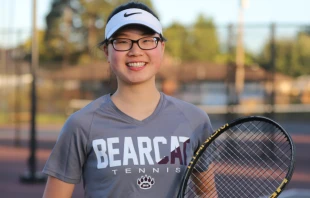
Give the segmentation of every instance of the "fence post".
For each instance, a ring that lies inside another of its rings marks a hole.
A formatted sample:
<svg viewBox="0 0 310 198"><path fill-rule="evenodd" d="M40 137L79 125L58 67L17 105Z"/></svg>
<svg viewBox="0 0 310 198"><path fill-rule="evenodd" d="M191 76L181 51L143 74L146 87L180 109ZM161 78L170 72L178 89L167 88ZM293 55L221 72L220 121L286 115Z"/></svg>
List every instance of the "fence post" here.
<svg viewBox="0 0 310 198"><path fill-rule="evenodd" d="M226 106L227 110L226 117L226 122L230 122L233 118L233 114L234 114L233 110L233 106L235 103L236 95L234 83L234 73L235 69L234 68L234 64L232 60L234 52L234 43L233 25L231 24L229 24L227 28L228 33L227 40L227 48L228 60L226 64Z"/></svg>
<svg viewBox="0 0 310 198"><path fill-rule="evenodd" d="M272 108L271 107L270 117L273 118L275 117L274 112L275 114L275 110L274 108L275 104L276 88L275 82L276 68L276 51L275 34L276 26L273 22L273 24L271 24L271 32L270 53L270 60L271 78L271 89L270 100L270 104Z"/></svg>
<svg viewBox="0 0 310 198"><path fill-rule="evenodd" d="M38 50L37 39L36 16L36 0L33 0L33 19L32 42L32 55L31 62L32 60L31 69L32 76L31 91L31 124L30 122L31 127L29 144L30 154L28 161L28 166L29 170L24 173L20 178L20 181L24 183L44 183L46 180L46 176L40 172L36 172L36 151L37 147L36 132L36 116L37 106L36 83L36 72L38 65Z"/></svg>

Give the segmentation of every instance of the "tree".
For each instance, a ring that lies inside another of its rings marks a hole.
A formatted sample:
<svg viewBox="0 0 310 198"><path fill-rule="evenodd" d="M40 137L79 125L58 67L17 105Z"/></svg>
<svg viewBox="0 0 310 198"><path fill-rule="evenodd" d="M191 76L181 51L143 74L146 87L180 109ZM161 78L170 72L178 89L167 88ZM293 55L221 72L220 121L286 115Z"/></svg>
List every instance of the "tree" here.
<svg viewBox="0 0 310 198"><path fill-rule="evenodd" d="M69 0L58 1L60 0L53 0L52 4L52 8L49 14L47 15L46 20L47 27L45 37L45 41L46 47L48 50L53 61L61 61L63 58L63 54L67 53L69 44L68 41L68 37L66 40L66 34L68 30L65 25L65 21L63 15L65 8L70 4ZM76 1L72 1L73 5ZM67 14L69 10L67 8ZM73 47L72 45L71 48Z"/></svg>
<svg viewBox="0 0 310 198"><path fill-rule="evenodd" d="M219 44L218 40L215 26L213 23L212 19L207 19L202 15L200 14L197 19L193 26L193 27L190 31L189 35L186 42L188 42L189 46L189 47L184 55L184 59L189 60L207 61L210 62L215 60L217 55L219 54Z"/></svg>
<svg viewBox="0 0 310 198"><path fill-rule="evenodd" d="M165 29L164 34L168 41L166 45L166 51L173 57L182 61L192 61L213 62L218 60L217 57L220 53L219 48L219 43L217 38L216 29L211 19L206 19L203 15L199 15L196 21L192 27L184 27L181 23L175 22Z"/></svg>
<svg viewBox="0 0 310 198"><path fill-rule="evenodd" d="M38 32L37 31L38 38L38 42L39 46L38 47L39 51L40 61L49 61L51 58L51 54L46 47L45 42L44 44L45 31L43 30L37 30ZM32 59L31 58L31 52L32 42L31 37L24 42L24 43L19 46L26 54L25 58L28 60Z"/></svg>
<svg viewBox="0 0 310 198"><path fill-rule="evenodd" d="M98 43L104 39L104 26L111 11L117 6L128 1L124 0L53 0L52 4L52 8L46 18L47 27L45 39L46 45L54 60L61 61L65 61L73 63L83 62L87 62L95 58L102 58L102 56L91 56L93 51ZM143 0L144 3L152 8L151 0ZM101 52L96 55L102 54Z"/></svg>
<svg viewBox="0 0 310 198"><path fill-rule="evenodd" d="M310 29L309 27L308 31L302 32L299 33L298 38L296 44L297 44L296 49L298 55L297 60L299 64L298 65L298 70L299 70L298 74L301 75L306 74L310 74Z"/></svg>
<svg viewBox="0 0 310 198"><path fill-rule="evenodd" d="M186 28L181 24L177 22L173 22L169 27L165 29L164 34L165 38L167 38L168 42L166 45L166 52L176 59L180 60L184 59L184 55L187 51L189 47L187 41L186 43L188 36L188 32Z"/></svg>
<svg viewBox="0 0 310 198"><path fill-rule="evenodd" d="M292 76L296 76L310 74L310 67L309 69L310 61L310 35L307 31L303 31L298 33L297 37L294 39L278 39L275 44L276 48L276 71ZM269 70L271 69L269 64L270 58L270 42L267 42L264 47L258 59L260 64L266 69Z"/></svg>

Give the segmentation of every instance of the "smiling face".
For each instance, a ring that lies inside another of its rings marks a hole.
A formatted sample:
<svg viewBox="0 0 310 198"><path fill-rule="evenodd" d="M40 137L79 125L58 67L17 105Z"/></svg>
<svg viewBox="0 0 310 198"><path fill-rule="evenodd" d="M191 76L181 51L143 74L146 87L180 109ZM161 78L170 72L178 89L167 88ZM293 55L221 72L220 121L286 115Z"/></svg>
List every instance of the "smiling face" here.
<svg viewBox="0 0 310 198"><path fill-rule="evenodd" d="M159 69L163 58L165 43L159 41L158 45L155 49L149 50L144 50L140 49L136 42L134 43L131 49L127 51L116 51L113 47L111 43L104 47L104 51L106 55L111 68L117 77L118 82L119 86L123 84L138 84L145 83L151 81L155 82L155 76ZM121 38L136 40L147 36L151 36L159 37L159 34L155 33L149 31L149 29L142 26L136 25L131 25L125 27L121 29L115 34L114 34L112 39Z"/></svg>

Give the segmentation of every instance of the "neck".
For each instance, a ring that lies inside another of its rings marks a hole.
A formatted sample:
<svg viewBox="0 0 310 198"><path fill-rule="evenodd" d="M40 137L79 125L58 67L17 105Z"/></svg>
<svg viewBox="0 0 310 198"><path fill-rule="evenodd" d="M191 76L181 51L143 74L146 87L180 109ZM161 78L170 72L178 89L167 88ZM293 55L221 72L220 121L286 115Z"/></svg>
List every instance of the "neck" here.
<svg viewBox="0 0 310 198"><path fill-rule="evenodd" d="M140 108L152 106L152 104L157 104L159 100L160 96L160 94L156 87L155 83L153 82L144 82L146 83L133 85L121 84L119 82L117 91L113 94L112 98L113 102L126 104L136 108L137 107L142 107Z"/></svg>

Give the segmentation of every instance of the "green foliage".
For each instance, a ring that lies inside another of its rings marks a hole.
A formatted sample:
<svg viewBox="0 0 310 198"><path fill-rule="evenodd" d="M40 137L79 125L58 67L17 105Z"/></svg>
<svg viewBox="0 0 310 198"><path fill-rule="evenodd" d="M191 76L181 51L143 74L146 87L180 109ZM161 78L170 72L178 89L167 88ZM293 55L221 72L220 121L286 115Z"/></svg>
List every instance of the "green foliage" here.
<svg viewBox="0 0 310 198"><path fill-rule="evenodd" d="M56 58L54 53L49 51L47 47L45 41L44 43L45 31L43 30L39 30L37 31L38 47L40 59L40 61L51 61ZM28 59L30 59L31 53L32 42L31 38L28 38L21 46L22 50L25 52L26 52L27 55L26 55Z"/></svg>
<svg viewBox="0 0 310 198"><path fill-rule="evenodd" d="M192 61L213 62L219 60L223 61L223 56L220 56L219 48L219 44L216 32L216 28L211 19L207 19L202 15L200 14L192 28L187 28L181 24L176 22L169 26L164 32L165 37L169 40L166 46L166 51L172 56L183 61Z"/></svg>
<svg viewBox="0 0 310 198"><path fill-rule="evenodd" d="M296 39L280 39L275 42L276 57L275 58L276 71L292 76L296 76L310 74L310 34L304 32L300 32ZM271 45L269 41L264 47L263 50L258 59L261 65L268 70L272 69L270 63L271 58L270 47Z"/></svg>
<svg viewBox="0 0 310 198"><path fill-rule="evenodd" d="M173 57L181 60L186 52L189 46L188 47L188 43L186 43L186 39L188 36L188 32L186 28L179 23L175 22L167 28L165 30L163 34L168 40L168 42L166 46L166 52L170 54Z"/></svg>
<svg viewBox="0 0 310 198"><path fill-rule="evenodd" d="M216 29L211 19L206 19L203 15L199 15L192 29L188 38L187 37L187 41L191 47L187 52L185 55L185 59L190 60L207 61L211 62L214 61L216 56L219 52L219 44L216 32Z"/></svg>
<svg viewBox="0 0 310 198"><path fill-rule="evenodd" d="M297 53L300 56L297 56L298 66L301 75L304 74L310 74L310 31L308 32L300 33L298 37L296 49Z"/></svg>
<svg viewBox="0 0 310 198"><path fill-rule="evenodd" d="M80 59L83 63L98 58L102 58L102 56L97 57L92 53L97 44L98 43L103 40L104 34L104 26L110 13L112 12L114 8L123 3L129 2L126 0L66 0L61 1L57 0L53 0L52 4L52 8L46 18L47 26L44 43L48 52L49 53L42 56L42 61L46 60L49 61L66 61L70 64L78 64ZM153 7L150 0L142 0L145 4L152 8ZM47 59L43 58L45 57L50 57Z"/></svg>
<svg viewBox="0 0 310 198"><path fill-rule="evenodd" d="M89 63L95 59L101 59L104 57L102 52L96 48L97 44L103 40L104 32L104 26L110 13L114 8L129 0L53 0L51 9L46 18L47 28L44 32L40 33L40 61L43 66L45 62L51 63L56 62L57 67L61 67L64 63L69 64L85 64ZM207 18L200 14L197 18L192 26L184 26L183 24L175 22L164 30L164 35L168 40L166 47L166 52L171 56L177 60L184 61L192 61L211 62L223 64L229 62L234 62L234 55L221 52L217 31L212 19ZM254 62L253 55L246 52L245 64L250 64ZM140 0L144 3L154 10L151 0ZM24 45L30 46L29 42ZM300 48L301 52L306 49Z"/></svg>

